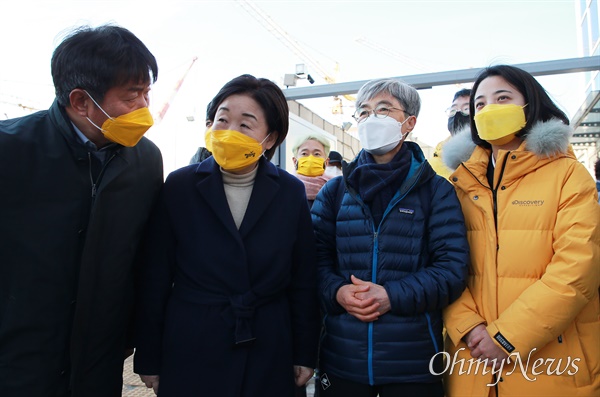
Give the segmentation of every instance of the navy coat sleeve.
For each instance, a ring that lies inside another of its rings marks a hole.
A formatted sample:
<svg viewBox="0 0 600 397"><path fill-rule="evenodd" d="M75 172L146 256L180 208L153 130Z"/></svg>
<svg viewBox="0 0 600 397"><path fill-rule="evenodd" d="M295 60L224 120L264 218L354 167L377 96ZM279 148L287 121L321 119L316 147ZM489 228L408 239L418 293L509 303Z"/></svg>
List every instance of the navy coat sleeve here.
<svg viewBox="0 0 600 397"><path fill-rule="evenodd" d="M143 375L158 375L160 368L162 340L162 335L165 313L165 307L172 288L174 273L174 248L175 244L164 198L164 188L151 216L142 253L141 265L137 275L138 283L136 312L135 335L136 352L134 358L134 372Z"/></svg>
<svg viewBox="0 0 600 397"><path fill-rule="evenodd" d="M384 285L390 300L392 312L399 315L410 316L443 309L459 297L465 288L469 261L469 250L462 210L454 189L451 184L439 176L436 176L429 181L431 190L430 209L425 240L428 263L415 272L407 275L399 280L389 281Z"/></svg>
<svg viewBox="0 0 600 397"><path fill-rule="evenodd" d="M307 201L301 208L298 217L296 237L298 236L293 247L292 260L293 260L291 282L288 291L288 298L290 302L292 329L294 344L293 349L293 364L312 368L316 368L318 339L319 339L320 324L318 304L318 297L316 293L316 255L314 235Z"/></svg>
<svg viewBox="0 0 600 397"><path fill-rule="evenodd" d="M341 176L331 180L323 186L317 195L311 211L317 247L318 280L319 292L321 299L321 304L325 313L332 314L341 314L346 311L337 301L336 297L337 291L344 285L351 283L336 271L337 265L336 234L336 221L338 208L336 208L338 189L342 188L343 180Z"/></svg>

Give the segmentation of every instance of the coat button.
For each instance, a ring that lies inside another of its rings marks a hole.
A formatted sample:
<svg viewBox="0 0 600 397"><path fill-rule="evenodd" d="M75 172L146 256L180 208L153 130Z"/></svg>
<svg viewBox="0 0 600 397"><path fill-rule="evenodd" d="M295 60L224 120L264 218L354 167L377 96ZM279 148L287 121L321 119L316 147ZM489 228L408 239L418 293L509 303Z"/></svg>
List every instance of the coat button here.
<svg viewBox="0 0 600 397"><path fill-rule="evenodd" d="M473 200L477 200L480 198L478 196L474 196L473 199Z"/></svg>
<svg viewBox="0 0 600 397"><path fill-rule="evenodd" d="M501 190L505 190L506 188L507 187L503 186L502 185Z"/></svg>
<svg viewBox="0 0 600 397"><path fill-rule="evenodd" d="M457 177L453 177L452 180L453 182L457 182L458 180L458 178Z"/></svg>
<svg viewBox="0 0 600 397"><path fill-rule="evenodd" d="M516 155L512 155L511 158L512 159L514 160L518 157Z"/></svg>

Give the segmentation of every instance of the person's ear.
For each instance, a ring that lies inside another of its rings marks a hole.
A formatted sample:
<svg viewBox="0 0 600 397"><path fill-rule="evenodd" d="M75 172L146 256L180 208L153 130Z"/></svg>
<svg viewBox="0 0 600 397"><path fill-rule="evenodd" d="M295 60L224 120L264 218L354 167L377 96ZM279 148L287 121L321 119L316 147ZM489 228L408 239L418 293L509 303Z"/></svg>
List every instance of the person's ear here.
<svg viewBox="0 0 600 397"><path fill-rule="evenodd" d="M69 95L69 104L72 109L79 115L83 117L89 117L90 106L94 106L90 99L88 94L82 89L76 88L71 91Z"/></svg>
<svg viewBox="0 0 600 397"><path fill-rule="evenodd" d="M274 146L279 134L275 131L272 131L265 142L266 151L267 150L269 150Z"/></svg>
<svg viewBox="0 0 600 397"><path fill-rule="evenodd" d="M326 168L329 164L329 158L326 158L324 164L324 169L326 169Z"/></svg>
<svg viewBox="0 0 600 397"><path fill-rule="evenodd" d="M297 171L298 168L298 159L297 161L296 157L292 157L292 159L294 166Z"/></svg>
<svg viewBox="0 0 600 397"><path fill-rule="evenodd" d="M407 126L407 130L410 134L414 128L416 124L417 120L416 116L412 115L406 120L405 125Z"/></svg>

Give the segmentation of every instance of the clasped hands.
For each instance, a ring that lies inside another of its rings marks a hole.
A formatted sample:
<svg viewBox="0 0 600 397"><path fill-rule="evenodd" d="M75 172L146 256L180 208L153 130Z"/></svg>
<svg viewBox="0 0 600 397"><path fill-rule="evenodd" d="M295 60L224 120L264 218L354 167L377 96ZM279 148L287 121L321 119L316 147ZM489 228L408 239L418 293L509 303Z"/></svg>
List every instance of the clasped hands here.
<svg viewBox="0 0 600 397"><path fill-rule="evenodd" d="M502 362L506 360L509 362L509 357L504 350L495 344L487 331L485 324L479 324L465 335L463 339L470 351L471 356L474 358L483 360L488 359L488 366L494 366L494 369L498 369L502 367ZM494 365L494 358L496 361Z"/></svg>
<svg viewBox="0 0 600 397"><path fill-rule="evenodd" d="M391 310L391 306L387 292L383 286L370 282L362 280L351 274L351 280L352 284L345 285L339 288L336 294L336 300L347 312L363 322L372 322L378 319L382 315Z"/></svg>

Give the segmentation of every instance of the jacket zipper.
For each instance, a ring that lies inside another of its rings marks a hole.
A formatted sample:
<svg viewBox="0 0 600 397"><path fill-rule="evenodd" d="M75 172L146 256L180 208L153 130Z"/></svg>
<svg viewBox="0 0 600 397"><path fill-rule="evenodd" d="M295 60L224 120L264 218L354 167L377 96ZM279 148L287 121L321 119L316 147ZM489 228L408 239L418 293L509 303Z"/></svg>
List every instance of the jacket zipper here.
<svg viewBox="0 0 600 397"><path fill-rule="evenodd" d="M511 152L509 151L506 156L502 165L501 171L500 173L498 182L495 187L494 186L492 190L493 196L493 208L494 218L496 229L498 232L497 217L498 208L497 205L497 191L499 186L500 186L503 176L507 162L509 156Z"/></svg>
<svg viewBox="0 0 600 397"><path fill-rule="evenodd" d="M91 156L92 156L91 152L88 151L89 174L91 185L91 196L92 200L94 200L96 196L97 192L97 185L101 179L103 175L104 171L113 158L117 155L114 152L112 155L101 168L100 172L98 176L94 182L92 171L92 161Z"/></svg>
<svg viewBox="0 0 600 397"><path fill-rule="evenodd" d="M369 384L372 385L374 384L373 361L373 322L368 323L368 370ZM376 283L377 269L376 267L378 258L378 230L375 230L373 234L373 243L374 241L373 250L372 275L371 282Z"/></svg>
<svg viewBox="0 0 600 397"><path fill-rule="evenodd" d="M394 197L384 212L380 224L376 226L373 218L368 207L359 197L353 189L348 188L348 191L351 196L355 195L355 199L361 206L365 212L370 215L373 228L373 233L374 249L372 267L372 282L376 284L376 267L378 252L377 254L378 246L378 231L380 226L383 222L388 214L395 205L413 189L416 184L420 179L420 175L419 175L411 187L401 196L394 202ZM369 384L374 386L373 359L373 322L368 323L368 350L367 355ZM420 173L423 172L421 168Z"/></svg>
<svg viewBox="0 0 600 397"><path fill-rule="evenodd" d="M96 192L96 186L95 182L93 178L92 169L92 163L91 156L92 156L91 152L88 152L88 163L89 167L88 168L91 185L91 197L94 198L95 198Z"/></svg>
<svg viewBox="0 0 600 397"><path fill-rule="evenodd" d="M432 325L431 318L428 312L426 312L425 315L428 327L429 332L432 339L432 340L436 354L440 352L439 347L436 340Z"/></svg>

